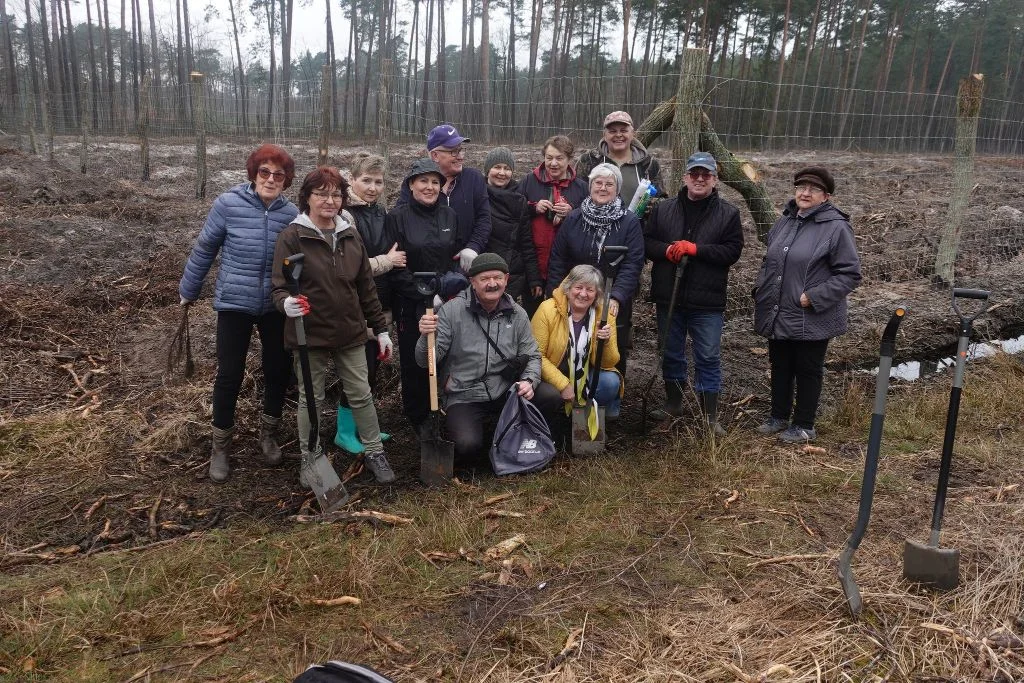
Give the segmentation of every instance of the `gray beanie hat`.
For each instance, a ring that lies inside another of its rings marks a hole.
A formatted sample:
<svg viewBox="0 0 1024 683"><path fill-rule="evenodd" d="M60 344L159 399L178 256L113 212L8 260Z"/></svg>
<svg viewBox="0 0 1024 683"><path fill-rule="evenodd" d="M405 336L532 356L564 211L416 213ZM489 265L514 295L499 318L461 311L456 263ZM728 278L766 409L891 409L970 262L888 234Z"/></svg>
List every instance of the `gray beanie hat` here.
<svg viewBox="0 0 1024 683"><path fill-rule="evenodd" d="M491 252L484 252L475 257L468 271L468 276L471 277L483 272L494 270L500 271L507 274L509 271L508 263L498 254Z"/></svg>
<svg viewBox="0 0 1024 683"><path fill-rule="evenodd" d="M616 190L621 192L623 180L621 171L617 165L611 163L605 162L595 166L591 171L588 177L588 189L594 178L612 175L616 183Z"/></svg>
<svg viewBox="0 0 1024 683"><path fill-rule="evenodd" d="M506 147L496 147L486 154L483 166L483 175L486 177L493 166L500 163L506 164L514 173L515 169L515 161L510 149Z"/></svg>

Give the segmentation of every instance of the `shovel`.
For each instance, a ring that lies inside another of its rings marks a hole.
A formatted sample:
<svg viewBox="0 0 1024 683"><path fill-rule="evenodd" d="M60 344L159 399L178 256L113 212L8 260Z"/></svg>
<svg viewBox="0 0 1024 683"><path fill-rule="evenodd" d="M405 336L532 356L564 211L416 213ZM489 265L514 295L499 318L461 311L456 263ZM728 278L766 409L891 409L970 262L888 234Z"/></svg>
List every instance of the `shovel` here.
<svg viewBox="0 0 1024 683"><path fill-rule="evenodd" d="M974 319L988 310L989 291L957 288L952 292L952 305L959 318L959 335L953 383L950 394L939 474L932 518L930 535L927 545L906 539L903 559L904 577L908 580L946 590L956 588L959 582L959 550L939 548L940 532L951 466L955 433L962 390L970 332ZM965 316L956 303L958 298L979 300L983 302L973 315Z"/></svg>
<svg viewBox="0 0 1024 683"><path fill-rule="evenodd" d="M646 435L648 431L648 400L656 378L663 369L665 349L673 311L674 311L680 285L689 256L684 255L676 266L671 294L664 329L660 332L659 345L659 360L643 392L641 406L641 432Z"/></svg>
<svg viewBox="0 0 1024 683"><path fill-rule="evenodd" d="M440 415L438 401L437 379L435 349L435 333L430 332L427 339L427 366L429 386L431 418L420 441L420 479L427 487L438 487L446 485L453 478L454 460L454 443L440 437ZM417 290L424 298L427 315L434 315L433 300L439 289L439 276L433 272L415 272L413 275Z"/></svg>
<svg viewBox="0 0 1024 683"><path fill-rule="evenodd" d="M871 513L885 414L887 395L898 327L906 314L906 307L899 307L894 311L882 335L880 355L873 410L863 473L858 515L854 529L838 559L837 573L852 615L858 617L862 608L862 598L851 568L853 556L866 532Z"/></svg>
<svg viewBox="0 0 1024 683"><path fill-rule="evenodd" d="M302 480L311 487L324 514L335 511L347 503L350 497L333 466L319 446L319 416L316 404L303 318L299 316L294 321L307 411L310 424L310 433L308 437L308 453L302 455L301 467ZM288 283L289 290L294 297L300 294L299 282L305 254L299 253L287 257L283 260L285 277Z"/></svg>
<svg viewBox="0 0 1024 683"><path fill-rule="evenodd" d="M596 362L588 381L587 402L581 406L578 402L582 397L576 397L572 405L571 448L573 455L596 455L604 452L606 440L604 408L598 406L594 397L597 389L606 340L600 339L596 349ZM607 246L602 249L601 261L605 278L605 282L602 315L596 330L606 325L611 292L615 277L629 249L624 246Z"/></svg>

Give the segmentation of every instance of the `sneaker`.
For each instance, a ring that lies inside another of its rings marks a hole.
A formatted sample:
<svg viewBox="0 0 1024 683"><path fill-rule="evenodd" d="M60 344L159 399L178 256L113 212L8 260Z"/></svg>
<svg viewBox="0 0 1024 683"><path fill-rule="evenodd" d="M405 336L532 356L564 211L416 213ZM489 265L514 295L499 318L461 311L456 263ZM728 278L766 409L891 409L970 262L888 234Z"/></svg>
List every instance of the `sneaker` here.
<svg viewBox="0 0 1024 683"><path fill-rule="evenodd" d="M366 466L373 474L377 482L384 484L394 482L396 477L388 462L384 453L369 453L364 456L364 462Z"/></svg>
<svg viewBox="0 0 1024 683"><path fill-rule="evenodd" d="M810 442L816 440L816 431L812 428L799 427L794 425L779 434L778 438L785 443L790 443L794 444Z"/></svg>
<svg viewBox="0 0 1024 683"><path fill-rule="evenodd" d="M790 426L788 420L774 417L771 417L756 428L756 432L762 434L773 434L787 429Z"/></svg>

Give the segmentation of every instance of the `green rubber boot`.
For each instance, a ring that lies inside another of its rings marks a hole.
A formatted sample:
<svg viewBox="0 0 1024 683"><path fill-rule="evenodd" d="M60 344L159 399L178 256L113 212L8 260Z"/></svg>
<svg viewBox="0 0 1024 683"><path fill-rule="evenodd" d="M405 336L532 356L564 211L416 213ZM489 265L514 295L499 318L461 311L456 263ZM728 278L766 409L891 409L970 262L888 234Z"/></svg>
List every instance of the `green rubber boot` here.
<svg viewBox="0 0 1024 683"><path fill-rule="evenodd" d="M337 411L336 434L334 440L335 444L344 450L355 455L361 454L365 452L365 447L359 439L356 428L353 415L349 407L339 405Z"/></svg>

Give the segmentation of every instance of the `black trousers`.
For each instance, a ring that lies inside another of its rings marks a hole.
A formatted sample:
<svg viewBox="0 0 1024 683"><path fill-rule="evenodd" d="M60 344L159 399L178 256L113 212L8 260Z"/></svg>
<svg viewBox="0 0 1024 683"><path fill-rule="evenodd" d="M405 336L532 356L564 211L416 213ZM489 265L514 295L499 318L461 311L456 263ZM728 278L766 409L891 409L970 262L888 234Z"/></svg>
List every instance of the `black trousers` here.
<svg viewBox="0 0 1024 683"><path fill-rule="evenodd" d="M809 429L813 428L823 383L825 357L829 340L811 341L789 340L769 340L769 356L771 371L771 417L788 421L792 413L792 425ZM794 409L794 383L796 390Z"/></svg>
<svg viewBox="0 0 1024 683"><path fill-rule="evenodd" d="M454 443L455 457L461 459L472 458L479 454L485 443L485 428L501 413L506 401L506 393L500 398L480 403L462 403L450 405L446 408L446 429L449 437Z"/></svg>
<svg viewBox="0 0 1024 683"><path fill-rule="evenodd" d="M415 348L420 335L418 325L422 312L421 307L411 300L402 299L398 314L398 341L403 410L413 427L417 427L425 421L430 414L429 395L429 386L427 370L416 363Z"/></svg>
<svg viewBox="0 0 1024 683"><path fill-rule="evenodd" d="M263 414L274 417L281 417L291 364L291 355L284 347L284 326L286 318L283 314L274 311L261 315L254 315L231 311L220 311L217 318L216 349L218 363L213 392L213 425L221 430L233 427L237 400L244 376L247 355L254 325L258 331L261 343L264 386Z"/></svg>

